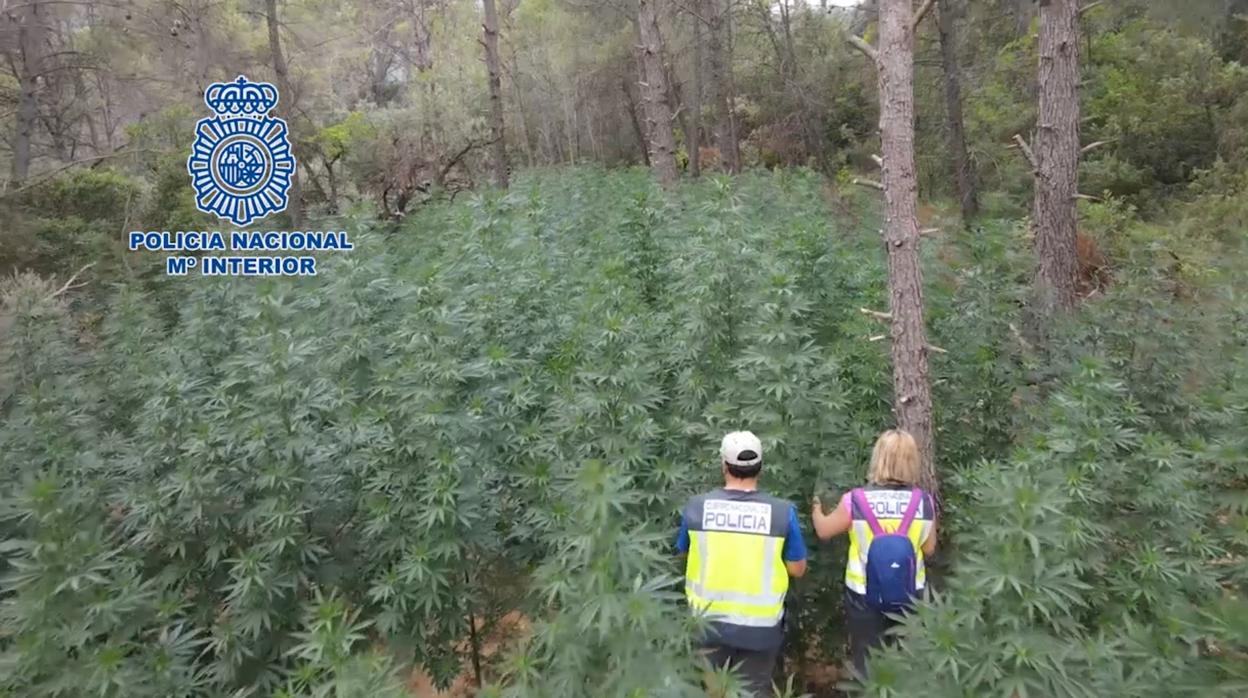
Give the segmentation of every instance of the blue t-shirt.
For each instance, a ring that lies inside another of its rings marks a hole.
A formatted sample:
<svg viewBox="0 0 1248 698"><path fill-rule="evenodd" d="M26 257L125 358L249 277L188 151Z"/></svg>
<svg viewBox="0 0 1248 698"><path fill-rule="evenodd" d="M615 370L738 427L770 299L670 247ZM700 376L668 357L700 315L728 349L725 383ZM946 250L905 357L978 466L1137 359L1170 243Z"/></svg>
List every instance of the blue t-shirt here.
<svg viewBox="0 0 1248 698"><path fill-rule="evenodd" d="M797 514L796 507L790 506L787 529L782 550L782 557L785 561L795 562L807 559L807 550L801 533L801 529ZM680 526L676 541L676 551L683 553L688 551L690 547L690 538L687 524L683 516L681 516Z"/></svg>

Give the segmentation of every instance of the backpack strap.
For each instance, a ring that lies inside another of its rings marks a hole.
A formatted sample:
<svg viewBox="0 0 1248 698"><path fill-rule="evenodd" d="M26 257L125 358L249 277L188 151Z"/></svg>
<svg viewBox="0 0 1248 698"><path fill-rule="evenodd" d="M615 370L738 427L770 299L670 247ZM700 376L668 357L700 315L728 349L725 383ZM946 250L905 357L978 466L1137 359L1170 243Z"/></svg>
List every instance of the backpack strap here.
<svg viewBox="0 0 1248 698"><path fill-rule="evenodd" d="M871 529L874 536L879 536L885 534L873 512L865 496L865 491L861 488L856 488L851 491L851 497L855 506L861 510L863 519Z"/></svg>
<svg viewBox="0 0 1248 698"><path fill-rule="evenodd" d="M904 535L908 535L909 529L912 524L920 503L923 498L923 493L921 489L914 487L911 491L911 497L900 524L897 533Z"/></svg>

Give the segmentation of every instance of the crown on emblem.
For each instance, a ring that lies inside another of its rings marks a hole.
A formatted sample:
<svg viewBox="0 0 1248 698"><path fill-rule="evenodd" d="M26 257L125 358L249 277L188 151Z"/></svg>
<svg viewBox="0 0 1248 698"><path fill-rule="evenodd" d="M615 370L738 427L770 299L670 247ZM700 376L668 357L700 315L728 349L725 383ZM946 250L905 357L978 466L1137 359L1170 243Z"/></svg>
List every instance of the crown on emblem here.
<svg viewBox="0 0 1248 698"><path fill-rule="evenodd" d="M245 115L265 115L279 102L278 91L271 83L260 83L250 82L240 74L234 82L213 83L204 91L204 102L216 113L222 115L238 114Z"/></svg>

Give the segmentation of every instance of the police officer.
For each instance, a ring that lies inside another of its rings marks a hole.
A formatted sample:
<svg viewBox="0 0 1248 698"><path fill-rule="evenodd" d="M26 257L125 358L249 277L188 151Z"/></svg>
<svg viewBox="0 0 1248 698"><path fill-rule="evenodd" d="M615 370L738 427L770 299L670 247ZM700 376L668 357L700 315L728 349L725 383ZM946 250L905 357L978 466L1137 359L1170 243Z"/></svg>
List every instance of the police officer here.
<svg viewBox="0 0 1248 698"><path fill-rule="evenodd" d="M820 497L814 497L812 511L813 525L817 538L822 542L848 532L850 541L845 579L845 604L853 665L859 676L866 676L868 653L888 640L886 632L898 622L882 611L871 608L866 601L868 552L875 534L861 510L870 507L883 531L898 532L904 518L903 514L920 480L920 454L915 439L905 430L889 430L879 436L873 450L868 471L868 484L859 503L855 503L852 491L844 494L834 511L825 514ZM911 539L916 555L915 588L921 591L926 587L925 560L934 554L937 546L937 522L932 496L920 490L913 523L906 533Z"/></svg>
<svg viewBox="0 0 1248 698"><path fill-rule="evenodd" d="M687 556L685 593L692 611L709 617L709 633L703 642L713 668L729 664L743 676L754 696L770 696L772 675L783 638L784 601L791 577L798 578L805 574L807 553L793 503L758 492L758 480L762 465L762 444L752 432L745 431L726 434L721 443L721 463L725 487L691 498L683 508L676 549Z"/></svg>

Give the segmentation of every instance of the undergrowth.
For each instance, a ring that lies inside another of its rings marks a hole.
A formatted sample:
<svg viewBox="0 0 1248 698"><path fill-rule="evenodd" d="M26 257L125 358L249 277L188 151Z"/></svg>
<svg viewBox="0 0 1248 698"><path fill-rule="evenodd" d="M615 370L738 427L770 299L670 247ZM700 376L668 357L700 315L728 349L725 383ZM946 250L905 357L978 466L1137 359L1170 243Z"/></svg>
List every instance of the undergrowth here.
<svg viewBox="0 0 1248 698"><path fill-rule="evenodd" d="M806 506L811 492L839 492L861 481L872 436L890 424L891 378L879 327L858 308L884 308L886 283L873 206L805 171L706 178L664 195L643 172L528 171L511 190L433 203L392 231L349 220L355 251L322 256L315 279L190 278L158 285L121 281L109 288L98 320L83 327L71 304L35 277L16 277L6 288L0 380L0 501L4 538L0 696L375 696L397 691L404 667L422 665L443 685L472 665L474 640L518 610L532 626L481 667L489 694L508 696L695 696L700 690L671 542L682 499L716 483L715 445L723 431L749 427L765 440L767 490ZM1231 285L1216 304L1175 300L1166 268L1124 261L1111 292L1088 302L1042 351L1017 333L1030 263L1020 226L988 221L973 231L937 235L924 250L931 340L946 350L931 362L949 544L941 556L942 598L916 616L900 649L879 661L870 692L945 695L1145 695L1136 689L1195 695L1242 681L1243 547L1245 307ZM788 662L800 694L805 665L841 660L843 547L814 549L811 572L791 590ZM854 222L831 215L830 196L846 197Z"/></svg>

